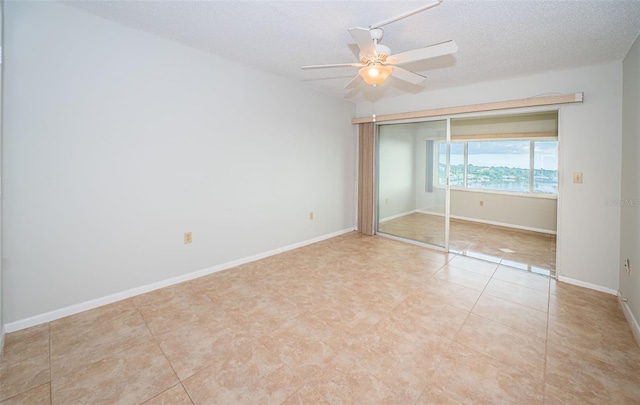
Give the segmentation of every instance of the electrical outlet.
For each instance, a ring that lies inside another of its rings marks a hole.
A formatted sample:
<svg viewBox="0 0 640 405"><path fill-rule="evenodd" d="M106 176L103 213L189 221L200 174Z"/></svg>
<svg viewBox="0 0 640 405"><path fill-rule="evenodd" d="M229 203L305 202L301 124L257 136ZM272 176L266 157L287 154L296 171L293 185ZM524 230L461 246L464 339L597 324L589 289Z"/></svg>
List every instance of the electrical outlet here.
<svg viewBox="0 0 640 405"><path fill-rule="evenodd" d="M581 172L574 172L573 175L573 183L575 183L579 184L583 183L583 173Z"/></svg>
<svg viewBox="0 0 640 405"><path fill-rule="evenodd" d="M192 242L192 232L185 232L184 235L184 244L191 244Z"/></svg>
<svg viewBox="0 0 640 405"><path fill-rule="evenodd" d="M631 268L630 261L627 257L627 259L625 259L624 266L626 271L630 276L631 272Z"/></svg>
<svg viewBox="0 0 640 405"><path fill-rule="evenodd" d="M314 212L309 212L309 220L313 220L314 218Z"/></svg>

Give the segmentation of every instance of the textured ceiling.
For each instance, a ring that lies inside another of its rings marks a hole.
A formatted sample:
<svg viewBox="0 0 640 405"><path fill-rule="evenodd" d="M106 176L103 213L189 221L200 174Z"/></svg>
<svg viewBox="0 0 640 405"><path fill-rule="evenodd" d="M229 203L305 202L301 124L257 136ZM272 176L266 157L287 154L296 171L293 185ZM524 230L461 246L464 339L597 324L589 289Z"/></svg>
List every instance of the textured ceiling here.
<svg viewBox="0 0 640 405"><path fill-rule="evenodd" d="M377 97L417 92L548 71L622 60L640 32L640 0L521 1L445 0L441 5L384 27L385 34L381 43L397 53L453 39L459 46L458 53L402 66L429 77L421 85L412 85L392 78L376 89ZM374 98L371 87L363 83L351 90L342 89L357 72L355 68L345 68L302 71L300 67L306 65L356 62L358 50L347 30L351 27L366 27L409 12L429 4L434 1L124 1L89 1L83 0L64 3L111 20L298 81L314 89L355 102Z"/></svg>

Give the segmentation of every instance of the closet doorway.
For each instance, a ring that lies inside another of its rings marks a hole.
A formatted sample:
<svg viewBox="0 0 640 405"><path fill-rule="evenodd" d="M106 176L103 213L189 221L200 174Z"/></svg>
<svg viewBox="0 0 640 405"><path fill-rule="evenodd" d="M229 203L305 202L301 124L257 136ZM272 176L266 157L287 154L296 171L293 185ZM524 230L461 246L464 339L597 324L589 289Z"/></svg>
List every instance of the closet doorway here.
<svg viewBox="0 0 640 405"><path fill-rule="evenodd" d="M377 233L428 245L454 253L490 261L550 276L555 276L558 181L558 112L554 111L453 118L421 122L378 125Z"/></svg>

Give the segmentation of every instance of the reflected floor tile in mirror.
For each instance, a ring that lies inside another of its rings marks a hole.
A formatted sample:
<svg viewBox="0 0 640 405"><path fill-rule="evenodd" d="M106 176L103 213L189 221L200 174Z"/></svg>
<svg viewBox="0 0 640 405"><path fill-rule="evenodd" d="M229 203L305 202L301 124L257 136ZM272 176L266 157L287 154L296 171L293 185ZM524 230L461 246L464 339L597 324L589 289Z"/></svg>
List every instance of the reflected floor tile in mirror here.
<svg viewBox="0 0 640 405"><path fill-rule="evenodd" d="M450 219L450 236L449 247L451 252L474 258L488 261L535 273L550 276L555 276L556 248L556 235L516 229L457 219ZM378 232L429 244L437 246L444 246L444 217L440 216L421 213L414 213L382 222L378 225Z"/></svg>

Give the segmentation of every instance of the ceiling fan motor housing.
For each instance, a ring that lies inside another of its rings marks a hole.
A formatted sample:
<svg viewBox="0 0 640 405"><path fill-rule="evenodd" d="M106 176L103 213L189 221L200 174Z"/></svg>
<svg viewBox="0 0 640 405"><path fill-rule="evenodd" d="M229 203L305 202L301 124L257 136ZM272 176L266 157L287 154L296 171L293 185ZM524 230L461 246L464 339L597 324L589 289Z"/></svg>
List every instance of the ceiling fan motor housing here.
<svg viewBox="0 0 640 405"><path fill-rule="evenodd" d="M374 28L369 30L371 36L374 41L379 42L382 40L384 32L383 29L379 28Z"/></svg>
<svg viewBox="0 0 640 405"><path fill-rule="evenodd" d="M375 44L376 51L376 55L366 55L360 52L359 57L359 61L363 64L367 65L373 63L382 63L386 62L387 58L391 53L391 49L386 46L379 44Z"/></svg>

